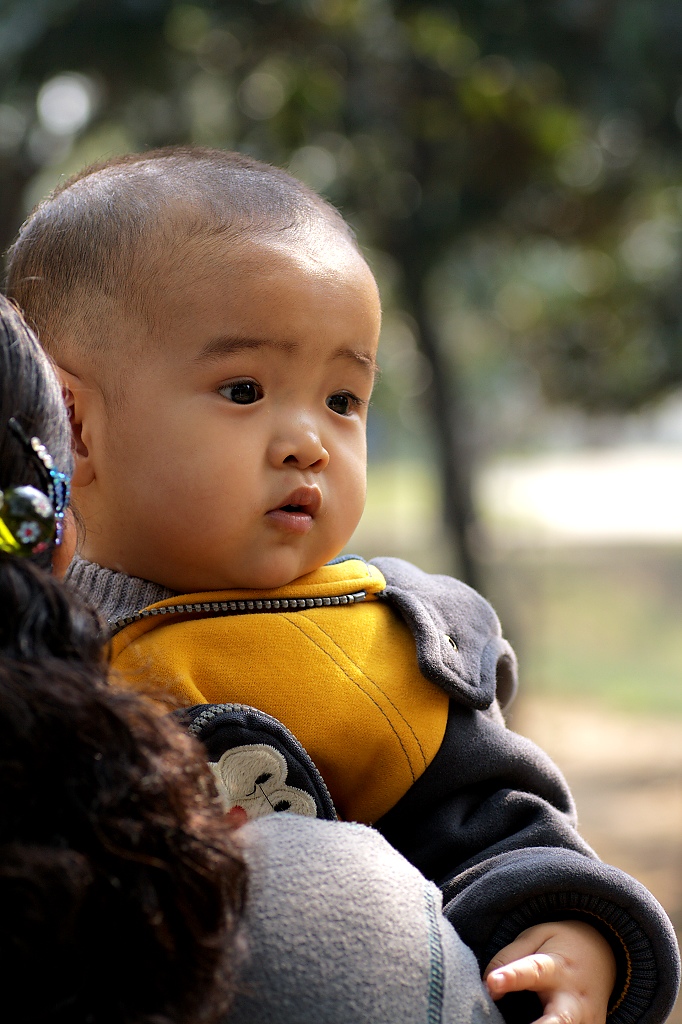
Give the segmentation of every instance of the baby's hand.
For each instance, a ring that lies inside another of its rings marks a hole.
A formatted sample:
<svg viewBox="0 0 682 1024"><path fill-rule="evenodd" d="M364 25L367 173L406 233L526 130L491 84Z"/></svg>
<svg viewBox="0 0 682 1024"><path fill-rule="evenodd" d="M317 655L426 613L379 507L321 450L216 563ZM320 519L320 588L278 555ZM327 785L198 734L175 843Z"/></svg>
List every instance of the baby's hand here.
<svg viewBox="0 0 682 1024"><path fill-rule="evenodd" d="M512 991L531 990L538 994L544 1009L540 1024L604 1024L608 1001L615 983L616 971L615 957L607 941L590 925L577 921L563 921L537 925L526 929L511 943L499 951L487 967L484 975L491 997L496 1000Z"/></svg>

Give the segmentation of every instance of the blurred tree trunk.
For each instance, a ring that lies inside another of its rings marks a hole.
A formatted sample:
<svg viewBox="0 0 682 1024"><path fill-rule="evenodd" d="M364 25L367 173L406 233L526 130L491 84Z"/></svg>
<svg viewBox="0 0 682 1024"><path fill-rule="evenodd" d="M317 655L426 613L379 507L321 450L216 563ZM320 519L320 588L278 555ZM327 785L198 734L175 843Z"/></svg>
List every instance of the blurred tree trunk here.
<svg viewBox="0 0 682 1024"><path fill-rule="evenodd" d="M457 573L468 584L478 590L483 588L476 541L478 522L472 495L472 430L457 373L452 359L446 357L429 309L424 275L415 266L413 260L408 257L401 260L404 277L404 294L407 300L408 311L413 317L418 332L417 343L432 370L431 382L423 397L436 443L442 489L442 516L445 533L458 564Z"/></svg>
<svg viewBox="0 0 682 1024"><path fill-rule="evenodd" d="M4 256L8 248L13 241L21 222L22 198L34 169L28 169L25 165L9 163L0 170L0 255ZM0 272L0 279L4 284L4 260Z"/></svg>

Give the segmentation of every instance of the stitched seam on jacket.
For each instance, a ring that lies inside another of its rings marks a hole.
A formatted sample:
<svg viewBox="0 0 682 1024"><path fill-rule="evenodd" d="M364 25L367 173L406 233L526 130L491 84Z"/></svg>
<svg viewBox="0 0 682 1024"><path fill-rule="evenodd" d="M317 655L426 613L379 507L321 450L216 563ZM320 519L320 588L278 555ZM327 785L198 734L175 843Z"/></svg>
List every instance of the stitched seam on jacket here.
<svg viewBox="0 0 682 1024"><path fill-rule="evenodd" d="M410 756L403 742L403 741L389 717L374 697L359 685L339 662L332 657L315 639L311 637L293 620L285 613L283 619L298 630L334 664L346 676L350 683L354 686L370 700L385 719L391 730L394 734L404 754L413 782L417 780L412 765ZM310 622L309 617L302 616Z"/></svg>
<svg viewBox="0 0 682 1024"><path fill-rule="evenodd" d="M368 674L353 662L355 666L369 682L376 688L395 711L413 737L419 749L424 765L424 771L428 766L428 762L422 745L414 729L390 697L375 680L371 678ZM303 614L302 618L304 618L319 630L333 644L338 648L342 650L330 634L308 616ZM345 651L344 654L348 657Z"/></svg>
<svg viewBox="0 0 682 1024"><path fill-rule="evenodd" d="M424 889L426 907L427 927L430 966L429 971L427 1018L427 1024L441 1024L442 1018L444 987L444 960L441 939L438 924L438 915L434 906L433 894L427 882Z"/></svg>

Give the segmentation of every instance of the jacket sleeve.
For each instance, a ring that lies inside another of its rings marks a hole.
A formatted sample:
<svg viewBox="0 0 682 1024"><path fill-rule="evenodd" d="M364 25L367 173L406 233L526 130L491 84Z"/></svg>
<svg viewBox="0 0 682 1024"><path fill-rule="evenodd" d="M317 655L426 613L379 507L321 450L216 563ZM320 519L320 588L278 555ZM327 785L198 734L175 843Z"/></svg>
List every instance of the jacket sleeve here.
<svg viewBox="0 0 682 1024"><path fill-rule="evenodd" d="M431 577L394 559L376 560L388 583L386 598L396 606L416 635L419 661L451 696L449 718L442 746L431 764L400 801L375 825L388 841L442 889L446 915L484 968L495 953L529 926L551 920L580 919L593 925L609 940L617 960L618 976L610 1007L609 1024L656 1024L669 1014L679 985L679 956L674 931L664 911L646 888L620 870L602 863L577 832L573 800L560 771L537 746L507 728L494 692L501 679L504 695L513 691L516 667L491 608L479 595L444 577ZM539 1015L511 1002L503 1011L508 1020L527 1020ZM448 611L448 600L459 605L459 611ZM444 633L452 643L438 645ZM444 673L443 658L451 659Z"/></svg>

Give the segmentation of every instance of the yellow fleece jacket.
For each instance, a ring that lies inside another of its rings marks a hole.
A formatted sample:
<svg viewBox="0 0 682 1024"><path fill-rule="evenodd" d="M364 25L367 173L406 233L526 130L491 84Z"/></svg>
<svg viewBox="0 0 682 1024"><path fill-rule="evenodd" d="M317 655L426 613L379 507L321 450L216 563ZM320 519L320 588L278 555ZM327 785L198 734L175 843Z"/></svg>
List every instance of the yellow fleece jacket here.
<svg viewBox="0 0 682 1024"><path fill-rule="evenodd" d="M441 744L448 718L448 694L420 674L411 632L393 608L376 598L387 584L379 569L356 558L326 565L276 591L246 590L184 595L156 603L113 636L111 650L114 669L130 686L148 691L151 686L163 689L185 706L207 703L238 703L254 706L280 720L306 748L325 780L340 817L371 824L393 807L432 761ZM202 606L187 613L187 605ZM290 608L294 601L306 607Z"/></svg>

